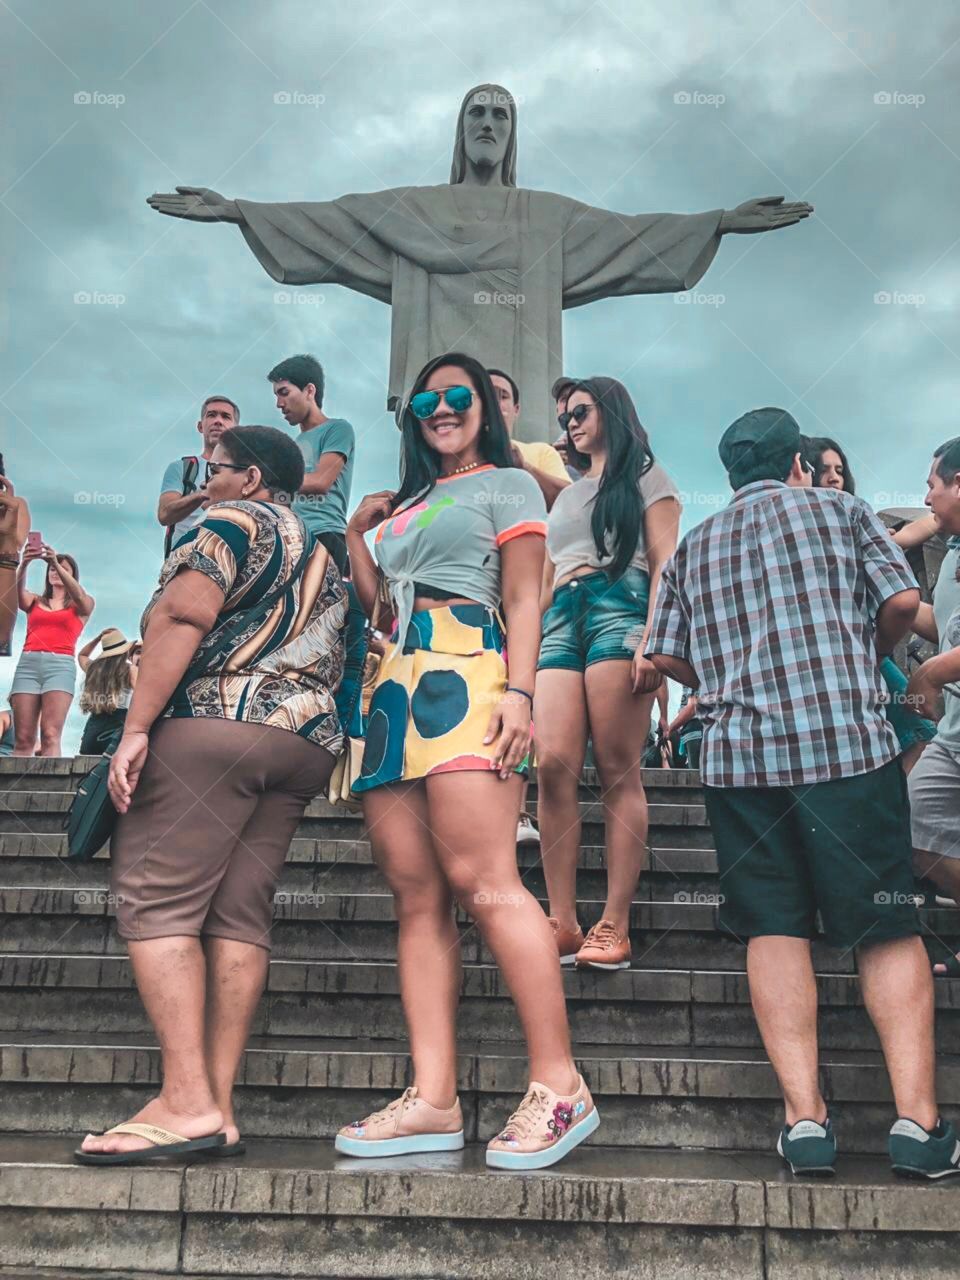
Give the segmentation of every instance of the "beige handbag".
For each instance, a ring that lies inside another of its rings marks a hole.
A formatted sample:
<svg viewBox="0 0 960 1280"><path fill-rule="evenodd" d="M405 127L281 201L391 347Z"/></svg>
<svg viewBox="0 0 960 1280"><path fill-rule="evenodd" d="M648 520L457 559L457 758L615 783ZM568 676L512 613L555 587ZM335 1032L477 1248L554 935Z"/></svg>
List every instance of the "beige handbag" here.
<svg viewBox="0 0 960 1280"><path fill-rule="evenodd" d="M345 734L341 750L328 782L327 797L329 802L355 812L361 809L361 800L352 793L353 784L360 777L365 741L363 737L352 737ZM376 683L381 661L380 655L371 651L370 639L377 626L385 601L386 587L385 578L381 572L372 615L368 623L365 634L366 649L362 674L348 712L347 723L352 722L357 704L364 692Z"/></svg>

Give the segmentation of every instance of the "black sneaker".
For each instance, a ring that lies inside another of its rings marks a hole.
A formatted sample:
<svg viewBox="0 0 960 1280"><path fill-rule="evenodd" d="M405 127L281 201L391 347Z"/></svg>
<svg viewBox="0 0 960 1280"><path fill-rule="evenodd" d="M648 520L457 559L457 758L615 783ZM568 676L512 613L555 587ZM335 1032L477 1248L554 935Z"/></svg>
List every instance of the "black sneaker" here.
<svg viewBox="0 0 960 1280"><path fill-rule="evenodd" d="M935 1129L927 1130L908 1118L899 1118L891 1128L888 1144L893 1171L904 1177L935 1179L960 1173L960 1141L952 1124L939 1120Z"/></svg>
<svg viewBox="0 0 960 1280"><path fill-rule="evenodd" d="M823 1125L811 1120L802 1120L791 1126L785 1125L781 1131L777 1144L778 1154L789 1164L794 1175L806 1176L831 1177L835 1172L834 1166L837 1150L836 1138L829 1117Z"/></svg>

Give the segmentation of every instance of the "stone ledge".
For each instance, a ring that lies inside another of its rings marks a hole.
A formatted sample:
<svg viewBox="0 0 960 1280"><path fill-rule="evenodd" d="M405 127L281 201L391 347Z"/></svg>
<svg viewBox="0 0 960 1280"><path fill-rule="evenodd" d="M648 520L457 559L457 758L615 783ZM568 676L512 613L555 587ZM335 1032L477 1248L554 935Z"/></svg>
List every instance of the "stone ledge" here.
<svg viewBox="0 0 960 1280"><path fill-rule="evenodd" d="M954 1232L960 1230L960 1195L942 1184L923 1185L897 1180L882 1159L839 1158L837 1179L829 1183L793 1179L775 1156L732 1152L629 1150L586 1145L554 1169L521 1175L486 1171L482 1145L470 1145L464 1152L362 1162L338 1156L330 1142L251 1142L247 1156L227 1162L204 1158L184 1167L83 1168L69 1161L76 1138L53 1137L28 1139L0 1138L0 1204L9 1208L122 1210L163 1214L180 1207L188 1215L411 1218L620 1225L638 1224L741 1228L764 1227L795 1232Z"/></svg>

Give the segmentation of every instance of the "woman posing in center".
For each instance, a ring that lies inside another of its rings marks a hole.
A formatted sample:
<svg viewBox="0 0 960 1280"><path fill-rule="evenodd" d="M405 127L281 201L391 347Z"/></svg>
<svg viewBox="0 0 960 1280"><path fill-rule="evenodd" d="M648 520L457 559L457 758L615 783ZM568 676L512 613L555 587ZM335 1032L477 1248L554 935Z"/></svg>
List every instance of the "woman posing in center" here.
<svg viewBox="0 0 960 1280"><path fill-rule="evenodd" d="M524 760L530 747L533 681L540 634L538 602L546 511L533 477L513 465L510 443L488 375L478 360L452 353L431 361L417 378L402 418L402 488L365 497L348 525L347 540L356 591L371 616L382 576L391 594L395 624L370 705L363 767L358 785L375 857L394 894L399 927L398 970L413 1062L413 1085L383 1110L339 1131L336 1149L360 1157L462 1148L463 1124L457 1091L455 1019L461 979L459 936L453 914L454 900L474 918L511 991L526 1038L532 1078L527 1095L487 1150L488 1166L517 1169L542 1168L557 1161L598 1127L599 1116L571 1055L567 1015L552 933L541 908L519 879L515 846ZM375 527L377 567L363 538Z"/></svg>
<svg viewBox="0 0 960 1280"><path fill-rule="evenodd" d="M562 491L548 520L543 636L536 683L537 754L542 857L560 963L610 970L630 966L629 911L645 861L648 817L640 770L659 673L642 656L661 568L676 548L681 504L674 484L653 457L646 431L624 386L612 378L594 377L572 383L560 424L567 431L571 458L589 464L584 478ZM584 937L576 916L576 868L580 842L579 785L589 732L600 777L606 831L607 895L601 918Z"/></svg>

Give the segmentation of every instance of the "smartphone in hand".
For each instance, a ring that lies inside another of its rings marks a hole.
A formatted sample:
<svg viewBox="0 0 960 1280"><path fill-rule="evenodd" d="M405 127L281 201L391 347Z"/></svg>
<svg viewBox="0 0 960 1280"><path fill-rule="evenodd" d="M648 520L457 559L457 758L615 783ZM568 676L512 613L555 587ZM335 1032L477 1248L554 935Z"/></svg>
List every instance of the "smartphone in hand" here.
<svg viewBox="0 0 960 1280"><path fill-rule="evenodd" d="M27 550L32 553L39 553L42 549L42 536L40 532L31 530L28 534L26 546Z"/></svg>

